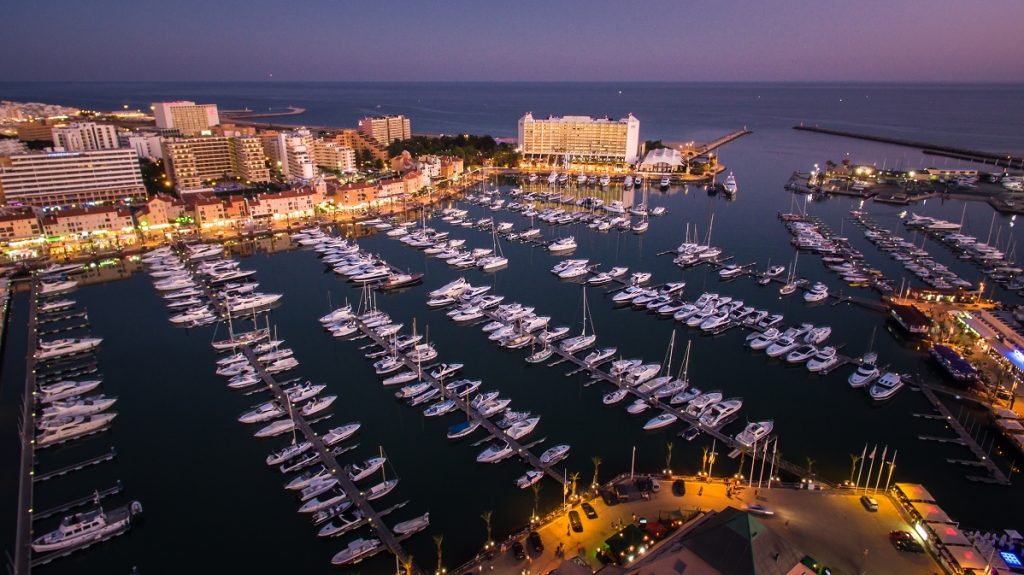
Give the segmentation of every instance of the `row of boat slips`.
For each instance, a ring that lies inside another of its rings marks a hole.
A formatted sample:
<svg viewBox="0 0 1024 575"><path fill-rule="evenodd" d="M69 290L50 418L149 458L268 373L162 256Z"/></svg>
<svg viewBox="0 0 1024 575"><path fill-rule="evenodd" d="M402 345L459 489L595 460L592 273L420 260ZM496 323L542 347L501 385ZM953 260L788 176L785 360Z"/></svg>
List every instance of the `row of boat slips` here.
<svg viewBox="0 0 1024 575"><path fill-rule="evenodd" d="M606 205L600 198L592 197L577 198L571 195L525 193L517 188L509 192L510 200L502 199L500 190L483 190L475 194L469 194L464 197L465 201L485 207L493 211L506 210L521 213L523 217L535 218L551 225L565 225L584 222L589 228L602 232L613 230L630 231L639 234L648 231L648 217L664 215L667 211L662 205L648 210L646 202L627 208L621 201L615 200ZM509 222L501 222L495 224L500 232L508 233L511 239L527 239L511 231L513 225ZM465 225L464 214L459 218L455 218L449 223ZM631 216L639 216L640 222L633 222ZM464 212L450 207L447 211ZM545 203L554 204L559 207L541 205ZM443 216L451 215L442 212Z"/></svg>
<svg viewBox="0 0 1024 575"><path fill-rule="evenodd" d="M374 369L384 388L402 386L393 395L413 407L423 406L424 417L437 417L452 413L464 414L464 420L448 427L447 438L454 440L461 439L483 427L497 440L479 453L476 459L481 463L495 463L522 453L531 446L521 446L516 442L532 434L542 418L527 411L516 412L510 407L511 399L502 397L499 390L481 391L482 380L456 379L445 383L446 379L457 377L464 365L457 363L438 363L439 354L435 348L418 334L400 334L401 324L395 324L387 313L375 307L373 298L366 295L355 313L349 304L335 310L320 320L329 331L333 331L331 322L347 322L372 335L375 343L368 346L367 358L374 361ZM487 308L499 305L501 299L489 299L487 304L483 304L487 287L473 287L462 278L431 292L431 299L444 297L461 302L468 308L483 305ZM542 467L549 467L568 456L569 445L558 445L547 450L536 459ZM533 468L517 480L517 485L525 487L537 482L545 476L543 469ZM546 320L534 322L537 330L546 325ZM528 313L520 313L518 318L526 320Z"/></svg>
<svg viewBox="0 0 1024 575"><path fill-rule="evenodd" d="M892 282L884 278L881 271L866 264L862 253L851 245L848 239L835 234L822 222L809 217L804 214L790 213L778 215L794 239L790 241L798 251L793 264L793 275L800 252L816 253L822 257L822 262L828 269L841 277L843 281L852 287L871 287L883 293L891 293L893 289ZM828 297L826 292L821 299Z"/></svg>
<svg viewBox="0 0 1024 575"><path fill-rule="evenodd" d="M1009 289L1024 293L1024 269L1015 260L1014 246L1012 242L1012 234L1007 234L1005 246L1001 247L1001 229L993 239L991 223L987 239L983 242L977 237L962 233L962 224L920 216L912 213L903 223L908 229L921 230L939 241L957 254L958 259L971 262L980 267L989 280ZM995 220L993 213L993 225Z"/></svg>
<svg viewBox="0 0 1024 575"><path fill-rule="evenodd" d="M974 285L961 277L944 265L936 262L924 248L926 237L923 233L919 247L915 241L909 241L876 224L865 211L855 210L850 212L858 224L865 228L864 236L882 251L887 253L926 284L936 289L945 290L959 289L970 290Z"/></svg>
<svg viewBox="0 0 1024 575"><path fill-rule="evenodd" d="M39 449L57 445L72 444L108 429L117 414L109 410L118 399L100 393L89 395L100 387L102 381L97 375L92 379L65 379L65 375L95 371L94 353L103 339L94 337L37 339L37 347L30 361L36 384L34 392L36 439L29 448ZM142 505L136 501L111 510L104 509L97 494L94 508L64 517L54 529L45 532L31 540L32 564L40 564L75 552L128 531L134 518L142 512ZM67 276L82 269L81 264L55 265L38 272L33 288L35 316L32 329L42 322L55 331L77 331L89 325L68 323L88 315L84 312L76 312L76 301L64 297L77 287L77 282Z"/></svg>
<svg viewBox="0 0 1024 575"><path fill-rule="evenodd" d="M353 485L383 471L387 458L382 454L344 468L344 480L334 473L337 464L333 459L359 447L343 443L357 433L362 424L353 422L331 429L321 437L312 436L301 442L297 434L310 432L307 422L314 423L330 418L328 411L339 396L323 394L327 386L295 378L280 384L266 382L274 375L295 369L299 364L291 349L283 346L284 340L272 339L269 327L235 334L229 322L229 339L211 342L212 347L224 354L216 362L216 373L228 379L228 387L251 395L280 388L281 397L259 402L238 416L239 423L259 426L253 433L258 438L270 438L290 434L291 442L267 455L265 464L277 467L282 474L291 475L284 488L296 493L300 513L309 514L319 537L337 537L369 524L371 517L366 514L365 502L382 498L396 488L399 479L383 479L360 493ZM211 255L200 263L189 268L181 267L199 294L164 294L170 308L180 298L201 297L218 311L228 310L238 294L238 283L212 281L222 268L235 269L218 256ZM206 249L186 246L180 253L162 248L143 257L151 274L195 261L193 252ZM332 563L341 565L355 563L380 551L384 546L380 539L358 538L351 541L332 558ZM429 514L395 525L394 534L408 536L429 526ZM252 294L258 284L250 281L253 286L240 294ZM325 453L319 450L315 442L321 442Z"/></svg>
<svg viewBox="0 0 1024 575"><path fill-rule="evenodd" d="M154 287L161 292L171 315L168 320L174 325L191 328L213 324L221 317L234 317L250 315L270 308L282 298L281 294L258 292L259 283L253 280L254 270L241 270L239 261L223 257L223 247L201 244L186 245L180 257L168 247L149 252L142 259L154 281ZM211 291L207 292L204 286L208 286Z"/></svg>

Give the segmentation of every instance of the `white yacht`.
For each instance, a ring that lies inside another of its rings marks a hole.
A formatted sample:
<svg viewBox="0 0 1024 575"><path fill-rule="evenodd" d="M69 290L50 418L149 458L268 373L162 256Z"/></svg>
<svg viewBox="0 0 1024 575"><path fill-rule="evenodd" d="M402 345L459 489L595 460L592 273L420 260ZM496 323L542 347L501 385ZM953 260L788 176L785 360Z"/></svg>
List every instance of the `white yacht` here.
<svg viewBox="0 0 1024 575"><path fill-rule="evenodd" d="M774 328L770 328L762 332L752 332L748 338L748 346L754 350L761 350L766 348L769 346L780 337L780 333L778 329Z"/></svg>
<svg viewBox="0 0 1024 575"><path fill-rule="evenodd" d="M686 408L685 413L691 417L698 417L704 413L710 406L722 400L723 396L721 392L714 391L698 395L689 401Z"/></svg>
<svg viewBox="0 0 1024 575"><path fill-rule="evenodd" d="M620 388L608 393L604 395L602 400L605 405L611 405L616 404L622 401L628 394L628 389L624 388Z"/></svg>
<svg viewBox="0 0 1024 575"><path fill-rule="evenodd" d="M336 427L328 431L322 438L324 444L329 447L337 444L347 439L356 433L361 428L361 423L357 422L355 422L342 426Z"/></svg>
<svg viewBox="0 0 1024 575"><path fill-rule="evenodd" d="M536 469L531 469L516 480L516 486L522 489L525 489L539 482L544 476L544 472Z"/></svg>
<svg viewBox="0 0 1024 575"><path fill-rule="evenodd" d="M506 430L507 435L513 439L518 440L532 432L538 424L540 420L540 416L535 416L516 422Z"/></svg>
<svg viewBox="0 0 1024 575"><path fill-rule="evenodd" d="M65 400L53 401L49 407L45 407L41 413L41 419L73 417L80 416L91 415L105 411L113 405L118 399L114 397L107 397L103 395L96 395L84 398L73 398Z"/></svg>
<svg viewBox="0 0 1024 575"><path fill-rule="evenodd" d="M627 407L627 413L634 415L642 413L650 409L651 405L644 399L640 398L635 400L634 402Z"/></svg>
<svg viewBox="0 0 1024 575"><path fill-rule="evenodd" d="M773 429L774 421L768 420L769 421L749 422L743 431L736 435L736 440L742 445L749 447L769 435Z"/></svg>
<svg viewBox="0 0 1024 575"><path fill-rule="evenodd" d="M766 352L769 357L775 358L787 354L795 349L800 345L793 337L783 336L771 343L767 348Z"/></svg>
<svg viewBox="0 0 1024 575"><path fill-rule="evenodd" d="M69 355L86 352L94 349L100 345L102 338L66 338L50 341L39 340L38 348L34 353L34 358L38 360L47 360Z"/></svg>
<svg viewBox="0 0 1024 575"><path fill-rule="evenodd" d="M736 194L738 190L736 179L731 171L724 182L724 190L728 195L732 196Z"/></svg>
<svg viewBox="0 0 1024 575"><path fill-rule="evenodd" d="M74 417L68 425L54 429L47 429L36 438L37 446L44 447L93 433L105 429L117 415L116 413L100 413L92 415Z"/></svg>
<svg viewBox="0 0 1024 575"><path fill-rule="evenodd" d="M238 421L242 423L257 423L269 421L285 414L286 410L276 401L268 401L242 414L238 417Z"/></svg>
<svg viewBox="0 0 1024 575"><path fill-rule="evenodd" d="M666 412L654 417L647 421L643 427L644 430L651 430L658 429L670 425L678 420L678 416L672 413Z"/></svg>
<svg viewBox="0 0 1024 575"><path fill-rule="evenodd" d="M379 539L367 539L359 538L347 544L349 545L340 551L332 557L331 562L334 565L347 565L357 563L366 557L378 551L382 545Z"/></svg>
<svg viewBox="0 0 1024 575"><path fill-rule="evenodd" d="M699 420L702 425L713 429L721 426L727 418L736 413L742 406L742 400L737 398L718 402L712 405L701 415Z"/></svg>
<svg viewBox="0 0 1024 575"><path fill-rule="evenodd" d="M577 245L573 236L566 236L568 237L556 239L547 246L548 251L552 253L565 253L576 249Z"/></svg>
<svg viewBox="0 0 1024 575"><path fill-rule="evenodd" d="M827 286L819 282L814 284L810 290L804 293L804 300L809 303L822 301L828 297L828 290Z"/></svg>
<svg viewBox="0 0 1024 575"><path fill-rule="evenodd" d="M101 380L91 380L81 381L65 380L56 383L40 385L39 388L40 396L38 400L41 403L51 403L82 395L95 389L101 384Z"/></svg>
<svg viewBox="0 0 1024 575"><path fill-rule="evenodd" d="M513 455L514 451L512 447L506 442L500 442L489 446L477 456L476 461L482 463L496 463Z"/></svg>
<svg viewBox="0 0 1024 575"><path fill-rule="evenodd" d="M837 364L839 360L836 348L831 346L827 346L819 350L807 363L807 367L810 372L814 373L826 370Z"/></svg>
<svg viewBox="0 0 1024 575"><path fill-rule="evenodd" d="M54 295L67 292L76 288L79 282L71 280L52 282L40 281L38 292L39 295L46 296Z"/></svg>
<svg viewBox="0 0 1024 575"><path fill-rule="evenodd" d="M142 505L137 501L133 501L127 506L108 512L101 507L65 517L56 529L33 540L31 546L33 552L42 553L59 551L92 541L97 541L129 529L132 517L142 512Z"/></svg>
<svg viewBox="0 0 1024 575"><path fill-rule="evenodd" d="M539 458L542 464L547 465L551 465L567 457L570 450L570 446L566 444L559 444L543 452Z"/></svg>
<svg viewBox="0 0 1024 575"><path fill-rule="evenodd" d="M816 327L807 332L804 336L804 341L809 344L819 344L825 341L830 336L832 331L830 327L826 326Z"/></svg>
<svg viewBox="0 0 1024 575"><path fill-rule="evenodd" d="M877 379L870 387L869 392L872 399L876 401L882 401L892 398L904 385L901 376L893 372L887 372Z"/></svg>
<svg viewBox="0 0 1024 575"><path fill-rule="evenodd" d="M807 344L797 347L788 353L785 358L788 363L803 363L807 361L812 357L816 355L819 351L815 346Z"/></svg>
<svg viewBox="0 0 1024 575"><path fill-rule="evenodd" d="M395 525L392 530L396 535L401 536L408 535L422 530L429 526L429 513L425 513L424 515Z"/></svg>
<svg viewBox="0 0 1024 575"><path fill-rule="evenodd" d="M875 363L863 363L849 376L848 381L849 385L854 388L861 388L871 383L875 378L879 377L880 373L879 369Z"/></svg>

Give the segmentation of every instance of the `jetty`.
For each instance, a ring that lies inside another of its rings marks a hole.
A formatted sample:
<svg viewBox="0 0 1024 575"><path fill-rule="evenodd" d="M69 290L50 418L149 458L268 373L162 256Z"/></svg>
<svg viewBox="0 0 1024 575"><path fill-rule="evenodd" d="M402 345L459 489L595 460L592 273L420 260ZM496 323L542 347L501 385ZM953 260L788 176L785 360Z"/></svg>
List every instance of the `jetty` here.
<svg viewBox="0 0 1024 575"><path fill-rule="evenodd" d="M753 133L753 132L745 127L744 128L730 133L710 142L698 146L695 150L695 157L706 155L712 152L722 146L740 138Z"/></svg>
<svg viewBox="0 0 1024 575"><path fill-rule="evenodd" d="M958 159L992 164L1001 167L1024 167L1024 157L1009 154L980 151L924 142L841 130L814 126L797 125L792 128L796 130L850 138L919 149L926 154L947 156Z"/></svg>
<svg viewBox="0 0 1024 575"><path fill-rule="evenodd" d="M27 328L27 350L25 386L23 396L20 433L21 451L19 462L19 484L17 502L16 542L12 568L14 575L27 575L31 570L31 549L33 514L35 443L35 415L36 361L34 353L38 346L37 319L38 282L33 278L29 298L29 320Z"/></svg>

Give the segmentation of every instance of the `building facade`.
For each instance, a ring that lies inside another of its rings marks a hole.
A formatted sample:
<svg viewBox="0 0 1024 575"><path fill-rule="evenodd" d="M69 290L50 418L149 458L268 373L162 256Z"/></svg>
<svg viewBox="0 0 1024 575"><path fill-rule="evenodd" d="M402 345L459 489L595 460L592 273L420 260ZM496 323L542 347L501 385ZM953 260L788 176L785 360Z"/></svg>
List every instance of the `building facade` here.
<svg viewBox="0 0 1024 575"><path fill-rule="evenodd" d="M411 138L411 127L410 120L402 115L366 117L360 120L358 124L360 132L384 146L388 146L395 140L405 141Z"/></svg>
<svg viewBox="0 0 1024 575"><path fill-rule="evenodd" d="M139 157L154 160L163 158L162 146L163 138L161 135L154 133L129 133L121 136L122 147L126 147L134 149Z"/></svg>
<svg viewBox="0 0 1024 575"><path fill-rule="evenodd" d="M83 123L74 123L61 127L52 128L52 140L55 147L68 151L90 151L116 149L120 147L116 126L89 122Z"/></svg>
<svg viewBox="0 0 1024 575"><path fill-rule="evenodd" d="M197 104L191 101L153 102L152 107L157 129L174 131L184 136L210 134L213 127L220 123L217 106L213 104Z"/></svg>
<svg viewBox="0 0 1024 575"><path fill-rule="evenodd" d="M535 119L531 113L527 113L518 122L518 145L525 159L537 160L556 165L569 161L612 164L617 163L633 164L638 160L640 121L631 114L620 120L582 116L549 117L544 119Z"/></svg>
<svg viewBox="0 0 1024 575"><path fill-rule="evenodd" d="M45 234L49 237L58 237L78 235L86 235L98 233L134 233L134 226L131 214L129 210L112 206L95 206L52 211L41 218L42 227Z"/></svg>
<svg viewBox="0 0 1024 575"><path fill-rule="evenodd" d="M166 139L162 142L162 152L166 174L180 193L195 193L211 189L213 182L233 177L241 178L249 182L265 182L270 180L270 172L266 165L262 144L259 138L251 136L236 137L214 136Z"/></svg>
<svg viewBox="0 0 1024 575"><path fill-rule="evenodd" d="M16 208L14 209L5 209L0 212L0 241L8 242L40 236L43 232L39 221L34 211L30 208Z"/></svg>
<svg viewBox="0 0 1024 575"><path fill-rule="evenodd" d="M132 149L121 149L81 152L42 152L16 155L0 158L0 199L7 205L17 204L41 207L70 206L91 203L142 200L146 199L146 191L143 183L137 153Z"/></svg>
<svg viewBox="0 0 1024 575"><path fill-rule="evenodd" d="M343 173L351 173L356 171L356 163L355 152L352 148L330 140L320 139L314 140L314 157L316 166L332 171Z"/></svg>
<svg viewBox="0 0 1024 575"><path fill-rule="evenodd" d="M278 134L278 150L281 172L287 178L295 180L306 181L312 180L318 173L314 159L314 138L309 130L302 129Z"/></svg>

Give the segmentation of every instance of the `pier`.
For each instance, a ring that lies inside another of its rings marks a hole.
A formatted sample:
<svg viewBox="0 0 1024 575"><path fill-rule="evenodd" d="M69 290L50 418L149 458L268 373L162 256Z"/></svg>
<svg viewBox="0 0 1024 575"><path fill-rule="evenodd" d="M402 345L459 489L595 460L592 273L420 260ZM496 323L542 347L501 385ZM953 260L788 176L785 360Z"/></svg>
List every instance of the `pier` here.
<svg viewBox="0 0 1024 575"><path fill-rule="evenodd" d="M419 380L427 382L440 391L440 397L453 400L458 408L467 415L470 419L488 432L492 436L508 443L519 456L525 460L536 469L543 471L548 476L563 484L566 482L565 477L552 469L553 464L544 465L537 456L530 452L529 448L541 442L536 440L529 445L525 445L510 437L490 419L481 416L474 410L470 409L467 399L448 394L443 382L424 372ZM378 346L384 349L388 349L389 343L372 329L366 326L362 321L355 319L357 325L362 333L369 338ZM406 355L402 354L403 363L410 369L415 371L419 369L415 362L409 359Z"/></svg>
<svg viewBox="0 0 1024 575"><path fill-rule="evenodd" d="M319 460L329 469L333 477L337 478L342 489L348 498L362 513L368 524L374 527L376 537L403 563L410 561L410 555L401 545L401 539L394 534L383 521L380 514L373 509L360 490L350 478L348 470L339 464L332 450L328 448L302 415L292 411L291 416L297 428L314 447L319 456ZM255 367L260 377L282 405L290 405L288 398L273 376L266 371L257 359L250 346L244 346L240 348L251 365ZM413 572L421 572L415 566Z"/></svg>
<svg viewBox="0 0 1024 575"><path fill-rule="evenodd" d="M696 152L695 157L708 154L720 147L742 137L754 133L745 127L744 128L725 135L711 142L702 145L696 148Z"/></svg>
<svg viewBox="0 0 1024 575"><path fill-rule="evenodd" d="M956 433L957 438L938 438L922 436L918 439L939 441L961 445L968 448L977 461L969 463L976 467L984 467L989 473L988 477L967 476L968 480L992 483L1003 485L1010 485L1009 477L1005 474L985 452L973 437L951 413L944 403L939 399L928 384L918 382L917 387L933 406L936 411L950 428ZM968 463L962 460L955 460L956 464L967 465Z"/></svg>
<svg viewBox="0 0 1024 575"><path fill-rule="evenodd" d="M34 353L38 346L37 337L37 310L38 284L33 278L29 299L29 322L27 328L27 340L26 377L22 408L20 436L21 444L21 455L19 463L19 483L17 503L18 507L17 515L16 540L13 567L13 575L28 575L31 570L31 550L34 488L33 469L35 458L35 413L36 361Z"/></svg>
<svg viewBox="0 0 1024 575"><path fill-rule="evenodd" d="M43 519L66 512L77 507L120 493L123 489L123 484L119 481L112 487L102 490L98 490L90 494L35 514L35 518L39 519Z"/></svg>
<svg viewBox="0 0 1024 575"><path fill-rule="evenodd" d="M101 455L45 473L39 474L34 476L35 482L41 482L92 466L112 460L116 457L116 450L112 446L109 451Z"/></svg>
<svg viewBox="0 0 1024 575"><path fill-rule="evenodd" d="M919 149L926 154L944 155L963 160L982 162L986 164L991 163L996 166L1003 167L1011 167L1015 164L1019 167L1024 166L1024 157L966 149L917 141L881 136L813 126L797 125L792 129L803 131L882 143Z"/></svg>

